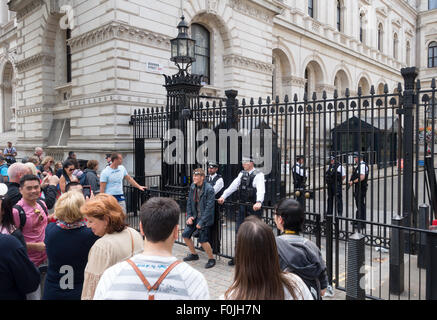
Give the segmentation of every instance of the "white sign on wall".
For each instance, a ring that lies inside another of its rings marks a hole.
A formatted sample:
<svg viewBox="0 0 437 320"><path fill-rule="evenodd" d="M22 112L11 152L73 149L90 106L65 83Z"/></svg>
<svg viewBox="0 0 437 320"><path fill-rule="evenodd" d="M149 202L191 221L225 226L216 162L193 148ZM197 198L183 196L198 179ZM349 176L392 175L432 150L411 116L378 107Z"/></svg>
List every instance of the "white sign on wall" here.
<svg viewBox="0 0 437 320"><path fill-rule="evenodd" d="M164 73L164 69L163 65L155 62L146 62L146 66L147 66L146 70L149 72L162 74Z"/></svg>

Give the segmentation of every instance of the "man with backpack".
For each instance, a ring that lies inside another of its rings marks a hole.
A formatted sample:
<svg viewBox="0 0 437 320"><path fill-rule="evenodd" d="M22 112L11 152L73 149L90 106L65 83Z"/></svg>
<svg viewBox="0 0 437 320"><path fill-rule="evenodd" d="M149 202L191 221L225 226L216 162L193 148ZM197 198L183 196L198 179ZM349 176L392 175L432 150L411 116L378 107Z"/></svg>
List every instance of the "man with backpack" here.
<svg viewBox="0 0 437 320"><path fill-rule="evenodd" d="M87 185L90 186L94 194L98 194L100 191L100 183L99 179L97 175L97 172L99 164L97 160L89 160L87 163L87 167L84 171L79 180L80 184L83 186Z"/></svg>
<svg viewBox="0 0 437 320"><path fill-rule="evenodd" d="M299 234L303 229L305 218L304 210L296 200L290 199L283 199L276 205L274 218L278 229L283 233L276 238L280 264L281 269L295 274L302 278L302 279L308 287L315 300L320 300L325 294L328 284L328 280L325 262L324 262L319 248L311 241L303 237Z"/></svg>
<svg viewBox="0 0 437 320"><path fill-rule="evenodd" d="M46 250L44 242L45 234L45 230L48 223L48 210L45 203L40 198L41 188L39 178L33 175L25 175L20 180L20 191L22 198L13 208L12 212L15 226L20 229L23 235L28 251L29 258L39 270L43 278L46 272L47 260Z"/></svg>

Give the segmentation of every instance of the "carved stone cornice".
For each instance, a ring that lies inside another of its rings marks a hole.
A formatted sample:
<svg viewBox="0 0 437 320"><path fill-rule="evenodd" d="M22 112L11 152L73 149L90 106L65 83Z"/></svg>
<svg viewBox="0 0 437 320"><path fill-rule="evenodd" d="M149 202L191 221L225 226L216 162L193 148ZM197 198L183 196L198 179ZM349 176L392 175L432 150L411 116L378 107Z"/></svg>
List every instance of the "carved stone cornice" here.
<svg viewBox="0 0 437 320"><path fill-rule="evenodd" d="M30 57L17 62L16 65L17 71L20 73L41 66L54 66L55 62L55 57L47 54L45 53L39 53Z"/></svg>
<svg viewBox="0 0 437 320"><path fill-rule="evenodd" d="M381 6L381 7L376 8L376 12L377 16L378 14L383 17L386 18L387 18L388 15L387 10L386 8Z"/></svg>
<svg viewBox="0 0 437 320"><path fill-rule="evenodd" d="M267 63L241 56L233 54L231 54L223 57L224 63L225 66L232 67L237 67L249 69L261 72L268 74L272 74L273 72L273 64Z"/></svg>
<svg viewBox="0 0 437 320"><path fill-rule="evenodd" d="M290 76L289 78L290 82L291 85L299 87L304 87L306 83L306 79L304 78L294 76Z"/></svg>
<svg viewBox="0 0 437 320"><path fill-rule="evenodd" d="M13 0L7 5L9 5L9 9L10 11L14 11L17 13L16 16L17 20L21 19L25 16L33 12L39 8L44 4L44 0Z"/></svg>
<svg viewBox="0 0 437 320"><path fill-rule="evenodd" d="M102 42L113 39L121 39L133 42L145 43L145 44L167 50L170 49L170 37L140 28L129 25L125 23L113 21L102 26L68 40L68 42L73 52L97 45Z"/></svg>
<svg viewBox="0 0 437 320"><path fill-rule="evenodd" d="M228 4L232 9L240 12L244 14L249 16L254 17L270 24L271 24L275 15L281 13L281 9L275 8L278 9L272 12L268 9L263 10L259 5L254 5L251 1L247 0L229 0Z"/></svg>
<svg viewBox="0 0 437 320"><path fill-rule="evenodd" d="M33 115L42 114L48 110L50 108L54 106L54 104L46 104L42 103L40 104L39 104L27 107L20 107L16 112L17 118L27 117L28 116Z"/></svg>

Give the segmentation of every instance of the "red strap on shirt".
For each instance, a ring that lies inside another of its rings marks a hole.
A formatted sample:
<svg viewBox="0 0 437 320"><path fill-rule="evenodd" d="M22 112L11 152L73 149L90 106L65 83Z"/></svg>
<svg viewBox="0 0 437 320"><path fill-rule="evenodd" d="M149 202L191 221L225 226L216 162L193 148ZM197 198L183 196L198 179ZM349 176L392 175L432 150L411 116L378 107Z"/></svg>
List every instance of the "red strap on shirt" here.
<svg viewBox="0 0 437 320"><path fill-rule="evenodd" d="M159 287L159 286L165 278L171 271L172 269L182 262L178 260L171 264L164 272L155 283L152 287L150 284L142 273L136 265L132 260L128 259L127 261L132 267L139 277L149 292L152 290L157 291ZM154 300L154 294L149 293L149 297L148 300Z"/></svg>

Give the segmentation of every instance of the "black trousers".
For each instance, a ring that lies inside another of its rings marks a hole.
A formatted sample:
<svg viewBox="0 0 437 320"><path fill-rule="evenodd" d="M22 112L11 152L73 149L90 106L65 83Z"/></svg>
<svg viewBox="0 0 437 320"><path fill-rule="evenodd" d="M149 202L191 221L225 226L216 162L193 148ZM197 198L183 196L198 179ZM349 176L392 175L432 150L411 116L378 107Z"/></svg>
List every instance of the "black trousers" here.
<svg viewBox="0 0 437 320"><path fill-rule="evenodd" d="M245 206L246 205L240 205L240 207L236 217L236 232L237 234L240 226L244 221L246 217L250 215L254 215L261 219L262 217L262 209L255 211L253 209L253 204Z"/></svg>
<svg viewBox="0 0 437 320"><path fill-rule="evenodd" d="M366 198L367 186L362 186L356 185L354 188L354 196L355 202L357 209L356 219L362 220L366 220ZM365 225L360 223L361 227L365 227L363 226Z"/></svg>
<svg viewBox="0 0 437 320"><path fill-rule="evenodd" d="M216 202L215 203L214 223L213 225L210 230L211 230L211 236L210 243L214 254L219 254L220 252L221 231L221 227L220 216L221 215L220 210L219 212L221 206Z"/></svg>
<svg viewBox="0 0 437 320"><path fill-rule="evenodd" d="M333 215L334 205L334 199L335 199L337 211L337 216L342 216L343 209L342 198L342 185L337 183L328 184L327 190L328 192L328 198L327 215Z"/></svg>

